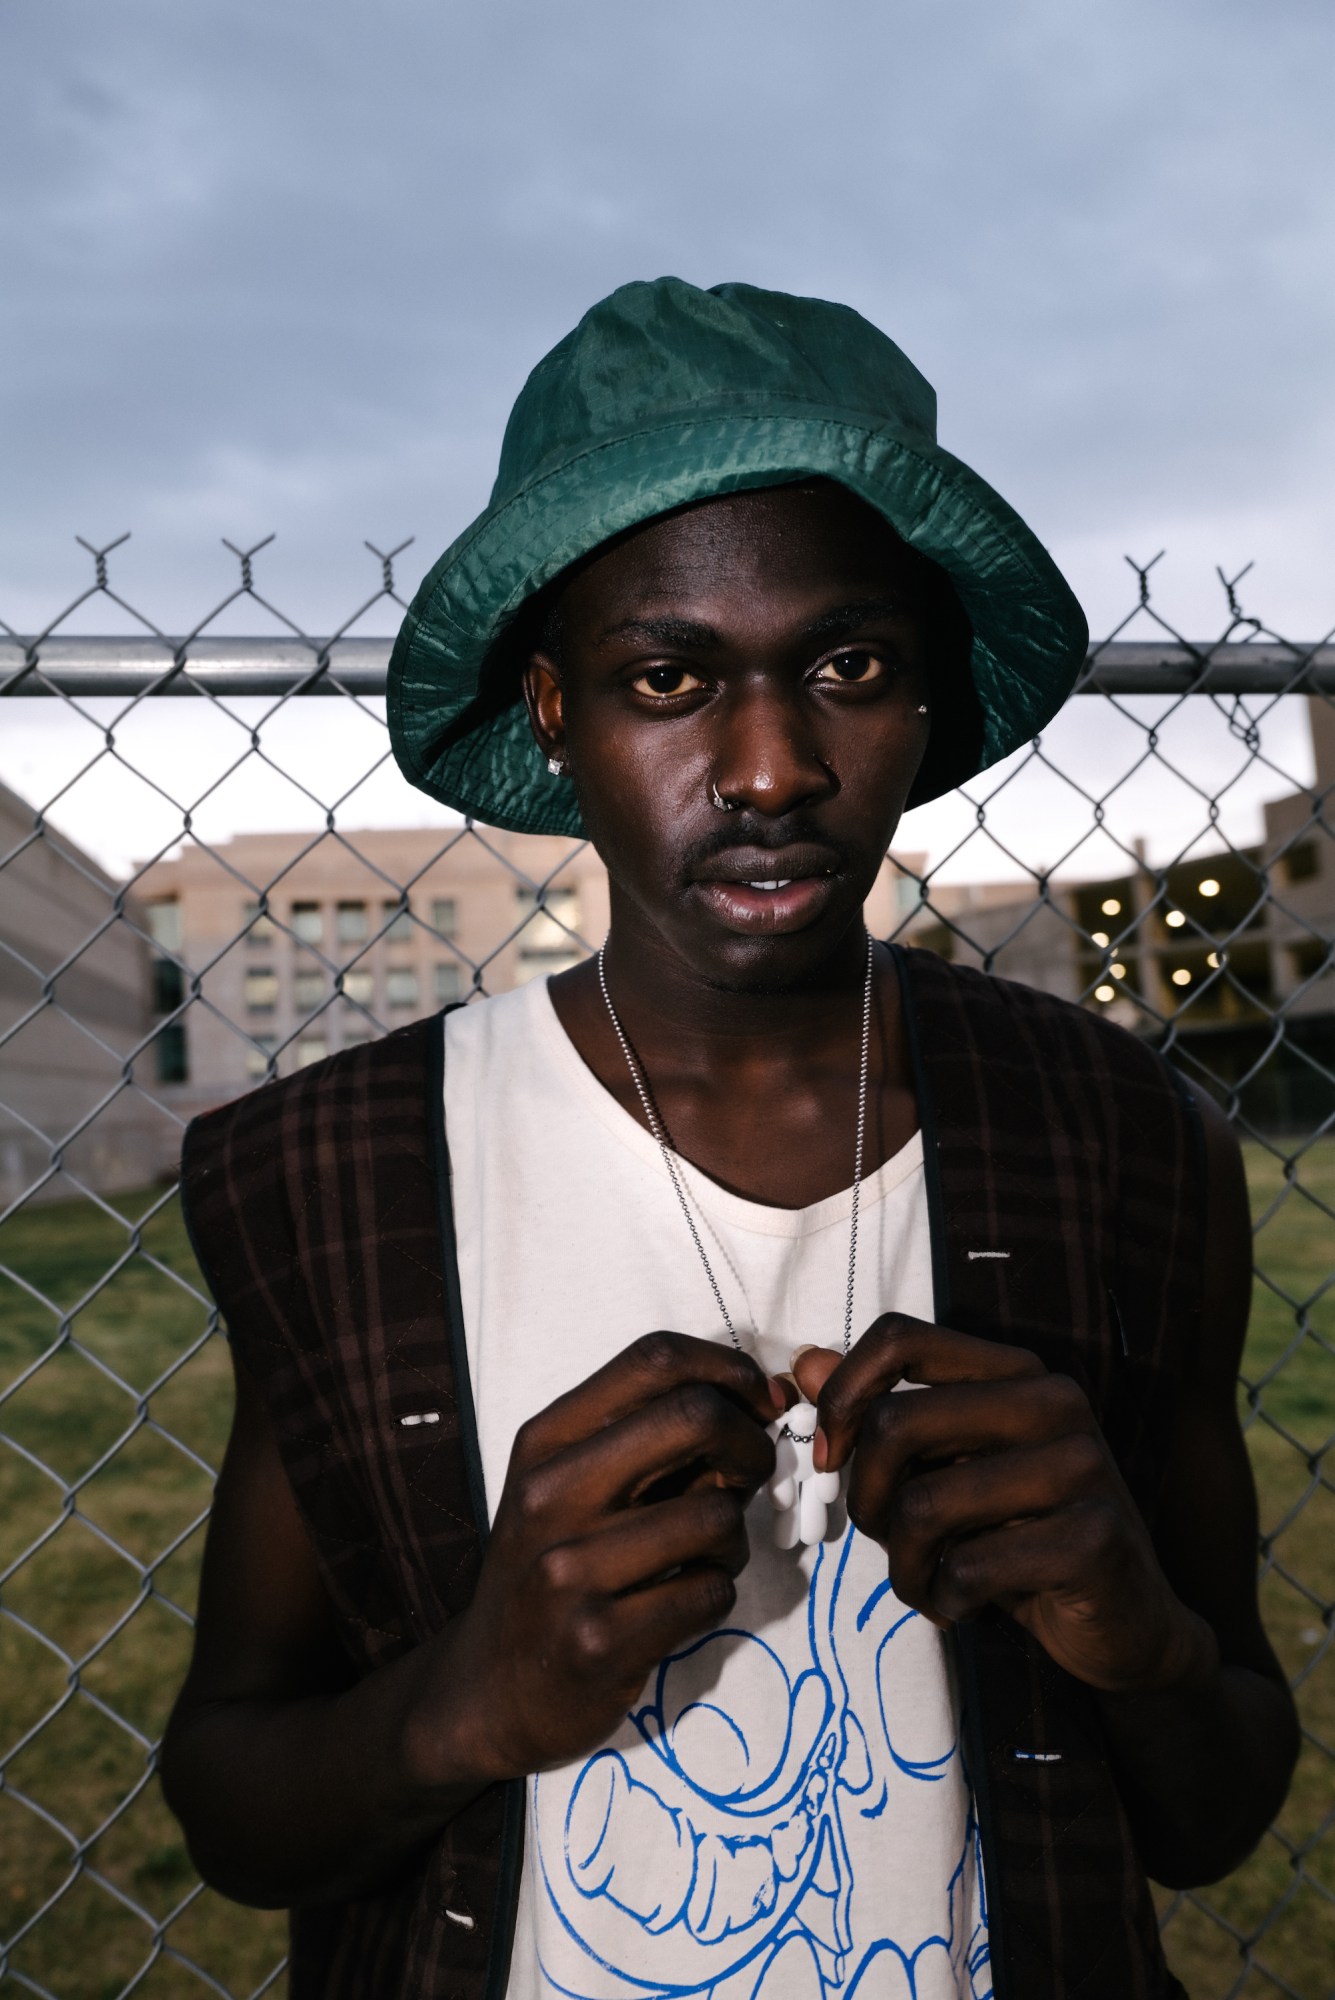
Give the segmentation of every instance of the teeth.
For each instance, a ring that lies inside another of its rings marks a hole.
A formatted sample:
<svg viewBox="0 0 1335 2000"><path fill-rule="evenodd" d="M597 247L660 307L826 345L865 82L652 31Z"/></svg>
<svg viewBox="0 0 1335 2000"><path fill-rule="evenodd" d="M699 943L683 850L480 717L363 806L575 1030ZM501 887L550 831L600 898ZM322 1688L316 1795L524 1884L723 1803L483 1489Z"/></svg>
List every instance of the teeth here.
<svg viewBox="0 0 1335 2000"><path fill-rule="evenodd" d="M792 878L782 880L755 881L748 883L748 886L756 890L773 891L789 886Z"/></svg>

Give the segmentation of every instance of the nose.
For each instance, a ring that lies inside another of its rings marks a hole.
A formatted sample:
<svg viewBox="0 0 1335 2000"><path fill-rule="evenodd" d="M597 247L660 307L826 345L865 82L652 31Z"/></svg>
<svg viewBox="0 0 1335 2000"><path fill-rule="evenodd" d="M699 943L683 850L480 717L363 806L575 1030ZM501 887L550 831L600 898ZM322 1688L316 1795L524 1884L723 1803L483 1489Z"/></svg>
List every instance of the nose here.
<svg viewBox="0 0 1335 2000"><path fill-rule="evenodd" d="M729 810L744 807L773 818L837 794L840 785L834 771L822 758L809 721L799 702L771 685L738 689L728 703L725 715L720 717L720 736L713 761L712 783L716 796Z"/></svg>

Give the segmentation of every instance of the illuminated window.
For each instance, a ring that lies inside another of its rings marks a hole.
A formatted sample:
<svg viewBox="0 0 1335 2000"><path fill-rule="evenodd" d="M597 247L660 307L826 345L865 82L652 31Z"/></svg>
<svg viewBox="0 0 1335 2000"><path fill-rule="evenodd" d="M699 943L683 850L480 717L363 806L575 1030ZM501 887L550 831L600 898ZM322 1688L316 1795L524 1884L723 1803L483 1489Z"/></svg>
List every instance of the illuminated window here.
<svg viewBox="0 0 1335 2000"><path fill-rule="evenodd" d="M246 1072L248 1077L258 1080L265 1078L270 1072L270 1063L276 1044L272 1037L258 1037L246 1053Z"/></svg>
<svg viewBox="0 0 1335 2000"><path fill-rule="evenodd" d="M1173 909L1166 912L1164 920L1167 926L1174 929L1179 928L1186 923L1185 914L1180 910Z"/></svg>
<svg viewBox="0 0 1335 2000"><path fill-rule="evenodd" d="M262 910L259 901L251 900L243 905L244 922L248 927L246 934L248 943L263 943L272 939L276 932L276 927L271 917Z"/></svg>
<svg viewBox="0 0 1335 2000"><path fill-rule="evenodd" d="M1184 987L1190 984L1192 976L1189 970L1185 968L1176 968L1171 975L1171 981L1175 986Z"/></svg>
<svg viewBox="0 0 1335 2000"><path fill-rule="evenodd" d="M291 916L291 926L294 936L301 942L319 944L323 936L323 921L321 905L311 902L297 902L292 905Z"/></svg>
<svg viewBox="0 0 1335 2000"><path fill-rule="evenodd" d="M1107 948L1110 943L1110 938L1108 933L1101 931L1096 931L1091 934L1091 939L1093 944L1101 948Z"/></svg>
<svg viewBox="0 0 1335 2000"><path fill-rule="evenodd" d="M347 1000L359 1006L369 1006L373 1003L374 993L374 976L369 970L360 969L344 972L342 980L342 993Z"/></svg>
<svg viewBox="0 0 1335 2000"><path fill-rule="evenodd" d="M415 1007L418 1003L418 981L416 971L409 968L391 968L386 975L386 996L389 1007L396 1008Z"/></svg>
<svg viewBox="0 0 1335 2000"><path fill-rule="evenodd" d="M272 1013L277 1005L278 995L278 975L270 968L252 968L244 974L244 998L247 1009L253 1013Z"/></svg>
<svg viewBox="0 0 1335 2000"><path fill-rule="evenodd" d="M1197 884L1199 894L1207 898L1212 898L1220 894L1220 884L1215 878L1205 878Z"/></svg>
<svg viewBox="0 0 1335 2000"><path fill-rule="evenodd" d="M382 902L382 920L387 926L383 934L390 941L411 939L414 934L414 924L410 908L402 905L396 900Z"/></svg>
<svg viewBox="0 0 1335 2000"><path fill-rule="evenodd" d="M1116 989L1110 985L1104 984L1095 989L1095 998L1100 1002L1106 1004L1112 1001L1116 996Z"/></svg>
<svg viewBox="0 0 1335 2000"><path fill-rule="evenodd" d="M1120 914L1122 910L1121 901L1115 898L1107 898L1101 904L1101 912L1106 916L1112 917Z"/></svg>
<svg viewBox="0 0 1335 2000"><path fill-rule="evenodd" d="M327 1041L322 1037L306 1037L299 1041L296 1048L295 1059L298 1069L323 1060L328 1052Z"/></svg>
<svg viewBox="0 0 1335 2000"><path fill-rule="evenodd" d="M340 901L337 906L336 923L336 934L339 941L345 943L363 942L368 934L368 920L366 903L358 901Z"/></svg>

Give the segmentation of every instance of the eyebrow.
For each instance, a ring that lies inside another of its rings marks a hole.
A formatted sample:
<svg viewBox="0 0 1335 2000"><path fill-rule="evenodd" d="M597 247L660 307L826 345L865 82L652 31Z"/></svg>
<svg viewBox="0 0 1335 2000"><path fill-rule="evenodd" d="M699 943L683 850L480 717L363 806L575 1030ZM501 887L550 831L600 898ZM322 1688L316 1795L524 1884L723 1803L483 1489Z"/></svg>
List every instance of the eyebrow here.
<svg viewBox="0 0 1335 2000"><path fill-rule="evenodd" d="M704 622L673 617L634 618L620 622L602 633L597 643L601 646L615 640L628 640L694 651L717 649L725 642L716 628ZM867 598L828 609L804 627L800 635L804 640L821 642L849 635L880 619L903 616L907 607L902 597Z"/></svg>

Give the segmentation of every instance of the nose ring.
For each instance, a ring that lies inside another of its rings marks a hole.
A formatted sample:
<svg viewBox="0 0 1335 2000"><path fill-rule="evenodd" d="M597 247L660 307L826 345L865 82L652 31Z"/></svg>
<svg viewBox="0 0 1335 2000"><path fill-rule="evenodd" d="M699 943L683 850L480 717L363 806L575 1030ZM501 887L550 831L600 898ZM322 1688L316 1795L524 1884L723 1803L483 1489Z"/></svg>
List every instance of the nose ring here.
<svg viewBox="0 0 1335 2000"><path fill-rule="evenodd" d="M720 811L729 812L737 809L738 802L734 800L725 800L720 794L716 782L711 782L710 793L711 804Z"/></svg>

